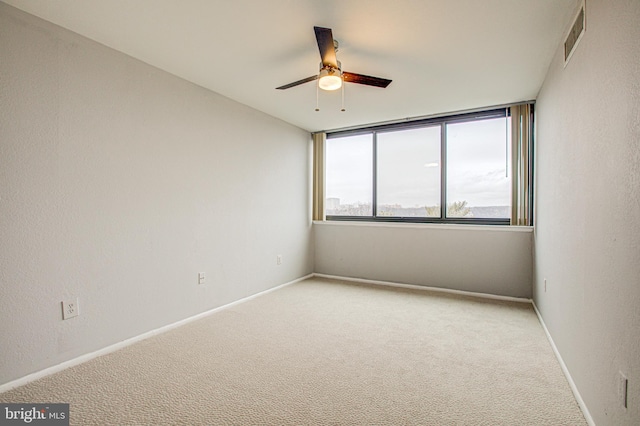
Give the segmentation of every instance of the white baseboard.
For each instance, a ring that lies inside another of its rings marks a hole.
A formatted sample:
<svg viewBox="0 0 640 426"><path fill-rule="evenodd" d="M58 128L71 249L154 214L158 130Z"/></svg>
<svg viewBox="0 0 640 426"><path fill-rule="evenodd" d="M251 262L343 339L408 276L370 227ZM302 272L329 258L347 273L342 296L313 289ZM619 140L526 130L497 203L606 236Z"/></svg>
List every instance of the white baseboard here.
<svg viewBox="0 0 640 426"><path fill-rule="evenodd" d="M576 400L587 422L591 426L596 426L594 421L571 376L566 365L563 360L558 350L534 301L531 302L538 318L555 355L568 382Z"/></svg>
<svg viewBox="0 0 640 426"><path fill-rule="evenodd" d="M161 327L111 345L93 352L88 353L45 369L36 372L4 384L0 385L0 393L2 393L74 366L81 364L98 357L118 350L154 336L210 315L214 313L248 301L279 289L312 277L313 273L308 275L291 281L224 305L195 315Z"/></svg>
<svg viewBox="0 0 640 426"><path fill-rule="evenodd" d="M314 273L313 276L315 277L339 280L360 283L402 288L431 291L481 298L487 299L507 301L523 303L532 303L532 299L506 296L483 293L473 292L443 288L426 286L397 283L391 282L338 276Z"/></svg>

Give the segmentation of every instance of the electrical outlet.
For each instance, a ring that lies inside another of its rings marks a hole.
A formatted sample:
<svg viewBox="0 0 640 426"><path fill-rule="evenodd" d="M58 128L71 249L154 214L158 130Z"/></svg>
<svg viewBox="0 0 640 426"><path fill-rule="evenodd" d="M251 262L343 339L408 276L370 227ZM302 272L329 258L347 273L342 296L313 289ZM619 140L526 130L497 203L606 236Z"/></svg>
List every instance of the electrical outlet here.
<svg viewBox="0 0 640 426"><path fill-rule="evenodd" d="M79 315L79 299L77 298L74 300L70 300L61 302L62 306L63 320L66 320L75 317Z"/></svg>
<svg viewBox="0 0 640 426"><path fill-rule="evenodd" d="M198 272L198 284L201 285L205 283L205 274L204 272L200 272L199 274Z"/></svg>
<svg viewBox="0 0 640 426"><path fill-rule="evenodd" d="M276 258L276 263L277 265L281 265L282 263L282 255L277 255Z"/></svg>
<svg viewBox="0 0 640 426"><path fill-rule="evenodd" d="M618 377L618 393L619 403L623 408L627 409L627 401L628 381L627 377L619 370Z"/></svg>

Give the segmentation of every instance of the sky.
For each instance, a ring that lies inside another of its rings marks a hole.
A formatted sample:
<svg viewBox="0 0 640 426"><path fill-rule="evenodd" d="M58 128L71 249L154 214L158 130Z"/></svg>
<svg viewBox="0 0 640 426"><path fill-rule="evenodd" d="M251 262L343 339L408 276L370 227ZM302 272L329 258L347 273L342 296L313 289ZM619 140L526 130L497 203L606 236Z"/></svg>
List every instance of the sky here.
<svg viewBox="0 0 640 426"><path fill-rule="evenodd" d="M447 124L448 201L467 201L469 206L501 206L510 205L510 179L507 175L508 160L507 121L504 117L470 122ZM440 126L434 126L416 129L378 133L378 204L399 204L404 207L433 206L440 203ZM339 198L342 204L370 203L372 196L372 136L368 134L328 139L326 149L326 198Z"/></svg>

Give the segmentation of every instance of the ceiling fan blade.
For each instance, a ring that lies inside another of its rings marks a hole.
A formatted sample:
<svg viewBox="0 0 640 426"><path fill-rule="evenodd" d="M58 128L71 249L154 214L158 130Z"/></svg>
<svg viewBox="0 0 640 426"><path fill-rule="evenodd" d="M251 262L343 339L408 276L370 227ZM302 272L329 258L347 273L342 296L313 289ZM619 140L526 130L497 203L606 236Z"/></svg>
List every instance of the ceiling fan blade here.
<svg viewBox="0 0 640 426"><path fill-rule="evenodd" d="M314 29L320 54L322 61L323 66L330 66L334 68L338 68L335 49L334 42L332 34L332 30L330 28L316 27L314 25Z"/></svg>
<svg viewBox="0 0 640 426"><path fill-rule="evenodd" d="M315 76L308 77L304 79L281 86L276 88L278 90L282 90L297 86L318 79L318 75L313 75Z"/></svg>
<svg viewBox="0 0 640 426"><path fill-rule="evenodd" d="M378 87L385 88L393 81L391 80L354 73L344 71L342 74L345 82L355 83L360 84Z"/></svg>

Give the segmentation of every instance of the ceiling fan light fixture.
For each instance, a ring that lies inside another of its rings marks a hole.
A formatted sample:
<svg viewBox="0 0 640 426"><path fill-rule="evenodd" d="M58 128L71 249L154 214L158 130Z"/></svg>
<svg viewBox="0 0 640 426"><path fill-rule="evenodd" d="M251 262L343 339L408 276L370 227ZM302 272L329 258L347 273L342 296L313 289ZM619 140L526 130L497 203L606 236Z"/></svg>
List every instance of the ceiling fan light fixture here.
<svg viewBox="0 0 640 426"><path fill-rule="evenodd" d="M340 70L331 68L324 68L320 71L318 84L320 88L324 90L331 91L339 89L342 87L343 81Z"/></svg>

